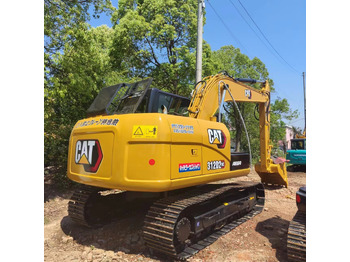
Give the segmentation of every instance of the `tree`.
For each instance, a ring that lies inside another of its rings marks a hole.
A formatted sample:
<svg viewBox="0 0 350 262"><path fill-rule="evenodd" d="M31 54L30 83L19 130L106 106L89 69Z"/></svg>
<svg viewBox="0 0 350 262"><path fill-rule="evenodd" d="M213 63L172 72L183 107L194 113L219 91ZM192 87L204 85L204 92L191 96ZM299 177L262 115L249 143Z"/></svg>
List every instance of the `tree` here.
<svg viewBox="0 0 350 262"><path fill-rule="evenodd" d="M44 3L44 53L45 51L44 62L47 79L48 78L59 71L59 66L55 64L54 60L57 55L61 53L66 44L74 41L77 31L82 30L87 30L87 26L86 22L90 20L89 8L93 6L93 17L99 17L99 14L103 12L111 13L114 9L110 1L111 0L45 0Z"/></svg>
<svg viewBox="0 0 350 262"><path fill-rule="evenodd" d="M86 110L90 105L102 87L125 81L125 79L122 74L113 70L110 63L109 51L113 42L113 29L106 26L96 27L85 31L77 31L77 35L75 35L75 41L65 46L62 54L56 57L55 63L60 66L60 72L53 75L50 79L50 85L45 88L44 102L45 110L45 165L57 165L64 166L66 161L68 149L68 141L71 130L76 121L85 117Z"/></svg>
<svg viewBox="0 0 350 262"><path fill-rule="evenodd" d="M303 135L303 132L301 128L299 127L292 126L293 136L293 138L296 138L296 135Z"/></svg>
<svg viewBox="0 0 350 262"><path fill-rule="evenodd" d="M296 119L299 115L298 111L296 110L292 111L290 108L288 101L284 98L282 99L278 97L277 98L272 104L271 102L271 140L276 143L277 143L278 140L282 140L285 136L285 129L286 123L282 120L289 120Z"/></svg>
<svg viewBox="0 0 350 262"><path fill-rule="evenodd" d="M45 70L44 85L44 132L45 146L44 150L45 160L45 165L55 165L61 168L63 177L66 167L68 140L72 127L77 120L85 116L85 111L100 88L106 84L113 82L119 75L111 69L109 61L109 50L112 43L112 36L111 29L104 27L93 29L86 22L92 17L88 9L92 9L92 16L96 17L103 12L111 13L114 9L109 0L45 0L44 5L45 16L44 21L44 66Z"/></svg>
<svg viewBox="0 0 350 262"><path fill-rule="evenodd" d="M186 1L164 0L120 0L118 3L118 9L113 16L113 22L115 30L115 39L112 52L113 62L114 66L120 70L129 70L129 76L142 78L150 76L154 78L153 84L158 88L163 89L175 94L189 95L190 90L190 86L194 84L195 72L195 50L197 35L197 0ZM203 54L204 74L211 73L211 63L206 62L210 59L211 53L209 45L205 43Z"/></svg>

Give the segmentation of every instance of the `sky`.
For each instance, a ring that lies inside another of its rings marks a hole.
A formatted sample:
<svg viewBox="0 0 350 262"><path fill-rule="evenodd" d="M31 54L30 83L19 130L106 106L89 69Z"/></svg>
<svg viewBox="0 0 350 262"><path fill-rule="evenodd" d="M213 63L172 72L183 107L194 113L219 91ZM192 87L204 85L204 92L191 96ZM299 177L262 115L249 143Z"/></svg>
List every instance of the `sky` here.
<svg viewBox="0 0 350 262"><path fill-rule="evenodd" d="M290 121L285 120L287 124L304 129L304 93L302 72L307 76L306 69L306 4L305 0L282 1L278 0L263 1L259 0L205 0L206 21L204 28L203 39L210 44L212 51L217 50L226 45L231 45L240 48L241 52L249 56L250 59L257 57L266 65L271 79L273 79L275 91L272 95L272 101L278 97L287 99L292 110L298 110L299 117ZM110 18L103 15L98 19L91 19L90 24L94 27L104 24L111 26ZM112 0L113 5L117 7L118 1Z"/></svg>

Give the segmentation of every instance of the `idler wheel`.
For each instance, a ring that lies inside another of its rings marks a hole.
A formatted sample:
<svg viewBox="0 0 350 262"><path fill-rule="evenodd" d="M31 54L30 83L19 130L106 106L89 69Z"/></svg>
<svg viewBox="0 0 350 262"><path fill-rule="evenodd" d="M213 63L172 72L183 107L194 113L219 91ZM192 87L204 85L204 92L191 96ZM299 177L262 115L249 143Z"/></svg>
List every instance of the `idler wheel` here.
<svg viewBox="0 0 350 262"><path fill-rule="evenodd" d="M181 243L185 243L185 241L189 238L191 230L191 227L189 219L185 217L183 217L177 222L176 227L176 237L180 244Z"/></svg>

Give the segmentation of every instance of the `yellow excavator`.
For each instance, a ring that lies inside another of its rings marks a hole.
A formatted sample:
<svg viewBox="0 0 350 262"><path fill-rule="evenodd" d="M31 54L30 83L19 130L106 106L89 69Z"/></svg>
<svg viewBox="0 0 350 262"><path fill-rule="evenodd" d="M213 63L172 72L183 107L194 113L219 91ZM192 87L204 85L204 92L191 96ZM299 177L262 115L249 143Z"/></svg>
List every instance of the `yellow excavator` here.
<svg viewBox="0 0 350 262"><path fill-rule="evenodd" d="M123 191L113 208L122 207L128 200L127 194L142 197L153 197L154 199L144 219L143 236L146 245L152 249L178 259L185 259L214 242L219 237L262 211L264 204L264 184L288 186L286 166L284 162L271 160L270 129L270 89L268 81L234 78L223 72L213 76L209 76L198 82L193 91L191 100L150 87L152 79L148 79L131 84L124 83L102 89L88 110L88 118L78 121L74 127L70 136L67 174L70 179L83 185L72 196L68 206L68 213L72 220L82 225L91 226L98 224L94 218L93 206L99 206L102 191L118 189ZM223 183L209 183L247 175L251 172L251 156L247 153L231 152L230 143L230 132L221 121L224 102L247 102L259 104L260 160L255 166L255 170L261 178L262 183L251 182ZM262 89L256 89L246 84L260 83Z"/></svg>

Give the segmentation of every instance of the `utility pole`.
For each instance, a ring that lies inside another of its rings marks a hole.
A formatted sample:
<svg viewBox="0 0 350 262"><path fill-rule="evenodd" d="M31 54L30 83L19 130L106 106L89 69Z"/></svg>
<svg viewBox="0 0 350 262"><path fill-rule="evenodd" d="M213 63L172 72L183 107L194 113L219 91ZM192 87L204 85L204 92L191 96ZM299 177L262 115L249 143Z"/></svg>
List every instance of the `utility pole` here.
<svg viewBox="0 0 350 262"><path fill-rule="evenodd" d="M305 136L306 134L306 99L305 84L305 72L302 73L303 78L303 82L304 98L304 116L305 124L304 128Z"/></svg>
<svg viewBox="0 0 350 262"><path fill-rule="evenodd" d="M203 32L203 10L205 7L205 5L204 0L198 0L198 5L197 24L197 40L196 59L196 78L195 83L198 83L202 78L202 52Z"/></svg>

